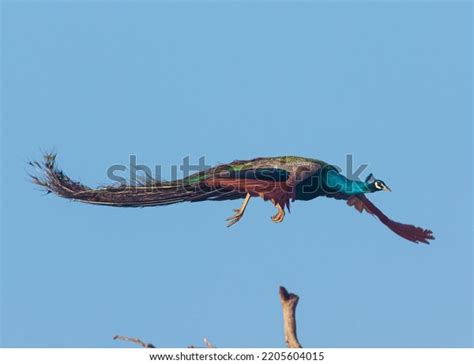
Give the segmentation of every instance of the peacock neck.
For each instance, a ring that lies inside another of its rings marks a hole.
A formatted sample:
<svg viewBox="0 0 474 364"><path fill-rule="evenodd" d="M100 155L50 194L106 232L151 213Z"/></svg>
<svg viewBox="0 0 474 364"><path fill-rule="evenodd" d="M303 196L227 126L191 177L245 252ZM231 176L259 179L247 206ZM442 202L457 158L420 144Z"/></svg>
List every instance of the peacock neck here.
<svg viewBox="0 0 474 364"><path fill-rule="evenodd" d="M344 176L340 174L337 170L331 170L326 173L325 183L327 188L331 191L342 193L349 195L355 195L359 194L372 192L368 183L361 181L357 181L348 179Z"/></svg>

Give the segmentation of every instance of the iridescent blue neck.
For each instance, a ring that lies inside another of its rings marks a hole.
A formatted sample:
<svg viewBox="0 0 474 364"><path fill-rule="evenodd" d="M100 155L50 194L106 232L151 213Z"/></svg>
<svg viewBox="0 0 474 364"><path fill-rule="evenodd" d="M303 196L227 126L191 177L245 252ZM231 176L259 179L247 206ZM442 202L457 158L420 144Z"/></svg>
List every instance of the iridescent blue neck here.
<svg viewBox="0 0 474 364"><path fill-rule="evenodd" d="M359 181L350 180L345 177L335 170L330 170L326 173L326 177L324 180L326 187L331 191L338 192L350 195L353 195L372 192L369 184L365 182Z"/></svg>

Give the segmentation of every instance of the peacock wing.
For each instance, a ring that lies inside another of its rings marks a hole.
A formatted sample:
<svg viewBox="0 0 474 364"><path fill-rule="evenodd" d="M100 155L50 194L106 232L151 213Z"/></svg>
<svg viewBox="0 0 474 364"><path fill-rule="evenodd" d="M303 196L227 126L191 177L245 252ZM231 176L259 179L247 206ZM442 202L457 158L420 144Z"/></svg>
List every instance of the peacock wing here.
<svg viewBox="0 0 474 364"><path fill-rule="evenodd" d="M376 216L381 222L398 235L406 239L415 243L423 242L424 243L429 244L429 240L434 240L435 238L431 230L425 229L409 224L405 224L394 221L387 216L379 209L364 195L361 194L352 196L347 199L347 203L349 206L353 206L360 212L365 211L372 215Z"/></svg>
<svg viewBox="0 0 474 364"><path fill-rule="evenodd" d="M415 243L423 242L424 243L429 244L429 240L434 240L433 231L409 224L405 224L394 221L387 216L378 208L363 194L353 195L348 195L343 193L327 194L327 197L346 200L347 204L354 207L359 213L366 212L377 217L381 222L398 235L406 239Z"/></svg>

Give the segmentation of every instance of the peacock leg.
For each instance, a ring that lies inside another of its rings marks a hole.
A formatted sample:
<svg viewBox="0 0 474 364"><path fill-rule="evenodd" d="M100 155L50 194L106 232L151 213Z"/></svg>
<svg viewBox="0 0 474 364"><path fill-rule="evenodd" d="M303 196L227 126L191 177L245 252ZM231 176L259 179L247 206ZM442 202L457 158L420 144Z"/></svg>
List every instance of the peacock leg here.
<svg viewBox="0 0 474 364"><path fill-rule="evenodd" d="M281 223L283 220L285 216L285 213L284 208L281 207L280 204L275 204L275 206L277 209L278 210L276 214L271 218L273 222L277 223ZM272 202L274 202L273 199Z"/></svg>
<svg viewBox="0 0 474 364"><path fill-rule="evenodd" d="M251 196L248 192L241 207L239 208L241 209L234 209L234 210L236 213L232 216L226 219L226 221L230 221L229 222L227 226L228 228L236 223L241 219L244 214L246 208Z"/></svg>

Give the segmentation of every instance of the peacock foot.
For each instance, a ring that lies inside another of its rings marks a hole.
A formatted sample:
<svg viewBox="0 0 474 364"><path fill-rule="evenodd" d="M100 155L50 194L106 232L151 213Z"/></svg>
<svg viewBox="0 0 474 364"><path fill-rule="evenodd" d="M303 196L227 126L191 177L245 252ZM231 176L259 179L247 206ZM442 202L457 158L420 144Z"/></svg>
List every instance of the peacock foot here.
<svg viewBox="0 0 474 364"><path fill-rule="evenodd" d="M244 214L244 210L243 212L241 209L234 209L235 214L225 220L230 222L227 225L227 227L229 227L240 221L240 220Z"/></svg>
<svg viewBox="0 0 474 364"><path fill-rule="evenodd" d="M242 217L243 216L248 203L251 197L250 193L247 193L242 205L240 209L234 209L235 214L232 216L226 219L226 221L229 221L227 227L229 227L233 225L239 221Z"/></svg>
<svg viewBox="0 0 474 364"><path fill-rule="evenodd" d="M284 219L285 215L285 211L284 210L280 205L276 205L278 212L274 215L271 218L273 222L277 223L281 223Z"/></svg>

